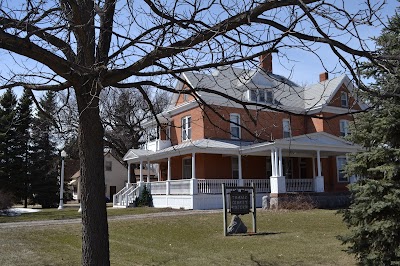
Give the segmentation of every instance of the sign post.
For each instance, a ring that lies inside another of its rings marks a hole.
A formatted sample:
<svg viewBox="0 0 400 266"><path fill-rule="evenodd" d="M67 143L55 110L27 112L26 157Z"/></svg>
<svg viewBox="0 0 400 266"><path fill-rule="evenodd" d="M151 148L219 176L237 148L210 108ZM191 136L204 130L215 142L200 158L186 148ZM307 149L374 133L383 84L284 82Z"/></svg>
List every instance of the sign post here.
<svg viewBox="0 0 400 266"><path fill-rule="evenodd" d="M228 188L223 182L222 186L223 202L223 214L224 232L224 236L227 236L227 216L228 210L226 198L227 190L232 190L228 193L229 195L229 212L233 215L243 215L247 214L252 213L253 228L253 232L256 233L256 197L255 186L253 183L251 187L240 186L236 187L229 186ZM248 190L252 190L251 197ZM250 207L252 204L252 208Z"/></svg>

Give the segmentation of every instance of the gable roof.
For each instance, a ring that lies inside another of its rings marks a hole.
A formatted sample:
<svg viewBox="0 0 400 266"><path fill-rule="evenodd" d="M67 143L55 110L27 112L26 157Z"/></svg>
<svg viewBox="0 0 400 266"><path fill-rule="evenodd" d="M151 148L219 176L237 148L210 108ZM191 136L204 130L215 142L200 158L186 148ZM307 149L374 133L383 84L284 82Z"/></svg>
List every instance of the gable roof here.
<svg viewBox="0 0 400 266"><path fill-rule="evenodd" d="M234 106L235 102L213 93L202 91L202 88L212 89L218 92L226 94L242 101L248 102L247 90L252 89L268 89L273 91L275 100L274 107L279 109L296 111L302 113L322 108L328 104L343 84L347 87L351 94L354 88L352 81L345 75L304 87L298 85L286 78L282 76L267 72L260 68L252 70L248 70L237 68L230 66L218 67L213 73L209 74L194 72L184 72L181 76L191 86L196 89L196 94L209 104L230 105ZM177 109L176 103L180 95L175 93L167 110ZM183 83L179 82L176 88L182 88ZM187 102L181 105L184 106L189 104ZM362 109L366 106L360 105Z"/></svg>

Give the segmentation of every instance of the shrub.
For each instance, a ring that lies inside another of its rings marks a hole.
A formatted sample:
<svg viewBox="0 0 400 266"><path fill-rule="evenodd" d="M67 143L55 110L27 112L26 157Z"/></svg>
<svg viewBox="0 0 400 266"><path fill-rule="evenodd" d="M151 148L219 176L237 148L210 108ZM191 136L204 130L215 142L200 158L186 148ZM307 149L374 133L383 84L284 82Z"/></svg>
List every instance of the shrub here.
<svg viewBox="0 0 400 266"><path fill-rule="evenodd" d="M279 209L296 210L307 210L314 209L316 206L311 197L307 195L300 194L296 194L296 195L288 197L281 201L283 202L279 202Z"/></svg>
<svg viewBox="0 0 400 266"><path fill-rule="evenodd" d="M151 207L153 206L152 197L151 193L147 187L148 186L144 186L143 190L141 192L139 197L137 201L137 206L146 206Z"/></svg>
<svg viewBox="0 0 400 266"><path fill-rule="evenodd" d="M13 197L12 193L3 191L0 191L0 211L8 209L13 205Z"/></svg>

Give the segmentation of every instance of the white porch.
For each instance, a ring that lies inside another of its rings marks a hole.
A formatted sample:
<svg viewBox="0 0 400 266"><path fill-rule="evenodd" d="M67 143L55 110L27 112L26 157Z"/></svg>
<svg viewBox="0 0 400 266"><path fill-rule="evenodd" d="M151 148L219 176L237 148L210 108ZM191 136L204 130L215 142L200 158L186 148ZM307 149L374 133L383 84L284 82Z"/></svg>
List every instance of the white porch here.
<svg viewBox="0 0 400 266"><path fill-rule="evenodd" d="M255 185L257 198L256 197L257 207L261 207L262 203L262 197L271 192L270 183L270 179L210 179L206 180L196 179L189 179L185 180L176 180L152 182L144 182L136 184L131 184L113 196L113 206L125 208L130 206L139 195L140 187L145 185L150 189L153 199L153 207L164 208L169 207L173 208L196 209L215 209L222 208L222 184L229 186L250 186ZM285 183L287 192L313 192L315 185L315 179L287 179Z"/></svg>
<svg viewBox="0 0 400 266"><path fill-rule="evenodd" d="M129 207L139 195L140 189L144 185L148 186L152 194L154 207L166 207L192 209L213 209L222 207L221 190L223 182L228 186L251 186L252 182L256 186L257 198L257 206L262 207L262 197L269 193L273 196L290 192L314 192L321 193L325 191L321 159L330 156L344 155L350 152L355 152L360 148L339 138L322 132L285 139L277 140L273 142L252 143L204 139L191 142L186 142L157 151L143 150L130 150L123 159L128 162L128 186L116 194L113 201L115 207ZM196 154L216 154L227 157L237 158L236 175L231 179L227 178L213 179L212 175L202 178L198 178L196 164ZM243 176L242 159L249 156L263 156L269 163L269 173L257 173L255 179L248 175ZM292 158L307 158L313 172L305 175L291 176L286 177L284 169L284 158ZM144 176L142 170L146 165L149 170L151 163L156 163L161 161L168 166L165 181L150 182L150 175ZM175 174L172 178L172 158L185 155L186 165L182 165L181 174ZM132 163L139 164L140 174L140 180L135 184L131 184L130 168Z"/></svg>

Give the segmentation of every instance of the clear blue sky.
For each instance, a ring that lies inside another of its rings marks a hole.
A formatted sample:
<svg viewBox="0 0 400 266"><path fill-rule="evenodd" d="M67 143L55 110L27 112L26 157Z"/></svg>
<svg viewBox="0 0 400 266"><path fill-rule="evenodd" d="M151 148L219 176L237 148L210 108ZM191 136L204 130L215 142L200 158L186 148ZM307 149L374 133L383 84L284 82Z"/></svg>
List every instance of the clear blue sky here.
<svg viewBox="0 0 400 266"><path fill-rule="evenodd" d="M283 59L274 58L273 65L274 73L286 76L290 76L292 80L301 85L304 84L311 84L318 81L319 74L325 71L319 59L309 53L296 49L283 51L294 61L287 61ZM338 59L326 45L318 45L313 48L318 48L317 52L324 64L330 74L330 77L336 76L344 73L343 69L338 63ZM17 64L4 50L0 50L0 63L2 66L0 69L0 75L6 75L9 67L12 68ZM383 18L385 18L393 16L397 7L399 6L399 2L395 0L387 0L387 4L381 13ZM361 32L363 38L368 39L380 35L381 27L377 26L378 27L369 27ZM360 1L344 1L346 5L346 9L350 12L356 12L359 8ZM14 91L19 95L23 89L18 89ZM370 48L374 47L373 42L370 42ZM369 1L373 4L377 2L376 0ZM32 71L38 71L41 69L35 69ZM338 3L342 3L342 1L337 1Z"/></svg>

